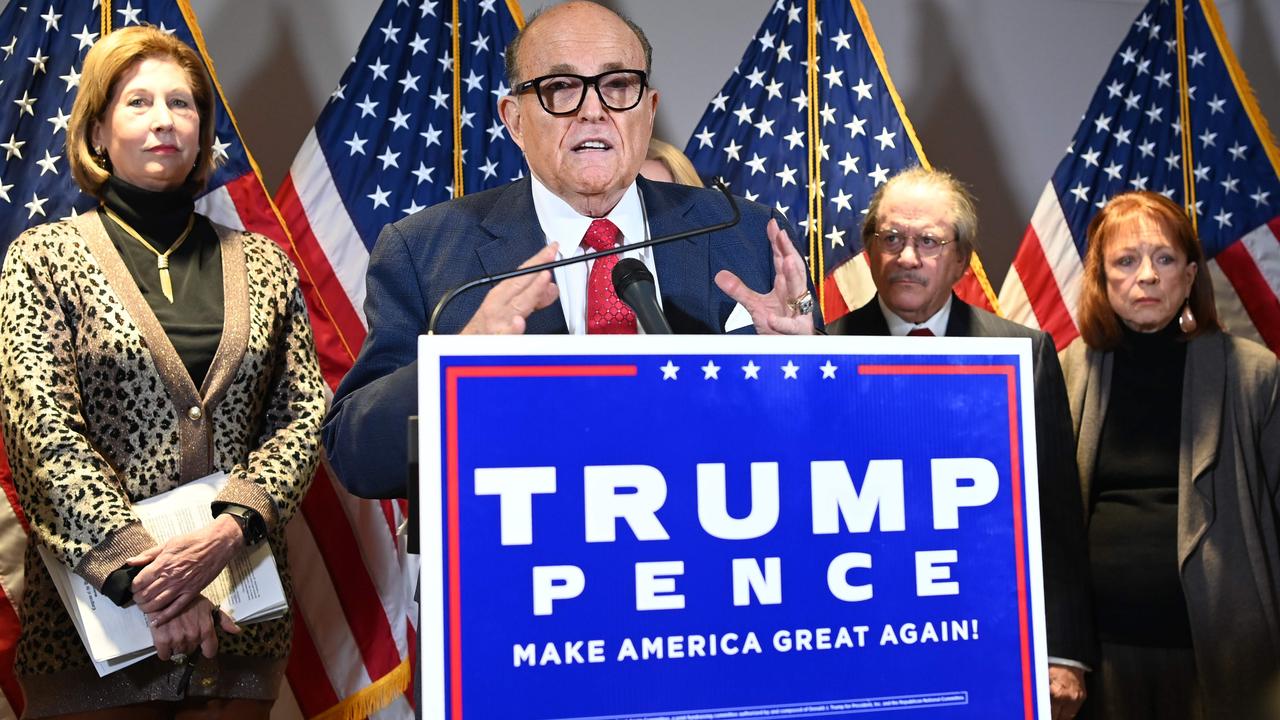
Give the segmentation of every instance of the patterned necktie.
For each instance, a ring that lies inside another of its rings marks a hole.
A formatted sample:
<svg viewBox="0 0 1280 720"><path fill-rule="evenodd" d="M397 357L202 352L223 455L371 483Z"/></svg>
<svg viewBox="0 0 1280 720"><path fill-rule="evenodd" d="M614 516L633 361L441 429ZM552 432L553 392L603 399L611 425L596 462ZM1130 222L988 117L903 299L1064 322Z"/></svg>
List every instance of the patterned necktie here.
<svg viewBox="0 0 1280 720"><path fill-rule="evenodd" d="M595 260L589 274L586 314L588 334L637 334L637 321L633 311L617 295L612 282L612 271L619 261L621 255L612 255ZM608 219L597 219L592 221L582 241L582 245L589 250L598 252L614 248L617 244L621 234L619 229Z"/></svg>
<svg viewBox="0 0 1280 720"><path fill-rule="evenodd" d="M929 329L924 327L916 328L909 331L907 335L917 337L934 337L934 333Z"/></svg>

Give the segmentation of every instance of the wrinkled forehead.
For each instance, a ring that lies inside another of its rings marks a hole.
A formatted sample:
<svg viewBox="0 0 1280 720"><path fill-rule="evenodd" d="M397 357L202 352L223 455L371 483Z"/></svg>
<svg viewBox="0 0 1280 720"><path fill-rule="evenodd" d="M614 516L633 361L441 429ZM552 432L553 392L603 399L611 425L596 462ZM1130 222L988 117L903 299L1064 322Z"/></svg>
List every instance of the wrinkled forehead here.
<svg viewBox="0 0 1280 720"><path fill-rule="evenodd" d="M1184 251L1174 240L1174 233L1157 219L1145 213L1132 213L1114 219L1103 236L1104 253L1141 245L1171 248L1180 255L1185 255Z"/></svg>
<svg viewBox="0 0 1280 720"><path fill-rule="evenodd" d="M644 69L644 52L638 37L618 16L600 6L571 4L554 8L539 16L528 30L520 48L521 77L531 77L560 72L587 75L618 69Z"/></svg>
<svg viewBox="0 0 1280 720"><path fill-rule="evenodd" d="M890 225L914 229L953 232L955 217L954 201L950 194L942 189L929 185L913 183L893 186L886 191L877 210L875 219L877 227Z"/></svg>

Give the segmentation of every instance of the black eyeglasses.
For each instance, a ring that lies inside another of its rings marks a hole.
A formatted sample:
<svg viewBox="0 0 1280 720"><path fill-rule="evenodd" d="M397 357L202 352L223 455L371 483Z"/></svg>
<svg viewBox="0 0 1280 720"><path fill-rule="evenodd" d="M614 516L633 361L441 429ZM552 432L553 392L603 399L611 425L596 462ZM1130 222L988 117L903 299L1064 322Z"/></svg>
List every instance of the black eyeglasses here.
<svg viewBox="0 0 1280 720"><path fill-rule="evenodd" d="M647 73L639 70L614 70L590 76L572 74L555 74L542 76L519 84L513 89L513 94L521 94L530 90L535 91L541 105L546 112L553 115L565 115L577 112L585 99L588 85L594 86L598 97L604 107L617 112L627 111L638 105L647 86Z"/></svg>

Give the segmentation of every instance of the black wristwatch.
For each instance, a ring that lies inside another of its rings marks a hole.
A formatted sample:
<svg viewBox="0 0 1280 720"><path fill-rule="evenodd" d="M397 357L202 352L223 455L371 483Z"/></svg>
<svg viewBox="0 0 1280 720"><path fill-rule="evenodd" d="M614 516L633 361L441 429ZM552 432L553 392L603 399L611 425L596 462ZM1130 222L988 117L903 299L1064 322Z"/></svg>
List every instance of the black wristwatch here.
<svg viewBox="0 0 1280 720"><path fill-rule="evenodd" d="M233 504L228 504L221 509L217 516L227 515L231 517L237 524L242 532L246 546L252 546L264 540L266 535L265 524L258 513L244 506Z"/></svg>

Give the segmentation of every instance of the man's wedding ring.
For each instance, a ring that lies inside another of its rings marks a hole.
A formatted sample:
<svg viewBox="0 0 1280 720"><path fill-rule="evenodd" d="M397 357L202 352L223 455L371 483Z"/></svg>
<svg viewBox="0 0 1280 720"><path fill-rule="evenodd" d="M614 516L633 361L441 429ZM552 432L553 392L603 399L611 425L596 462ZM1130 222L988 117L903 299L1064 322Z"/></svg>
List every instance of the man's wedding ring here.
<svg viewBox="0 0 1280 720"><path fill-rule="evenodd" d="M170 657L170 661L178 665L182 665L187 662L188 656L184 653L172 653Z"/></svg>
<svg viewBox="0 0 1280 720"><path fill-rule="evenodd" d="M789 302L787 305L799 315L807 315L811 313L814 307L814 302L811 291L806 290L802 295Z"/></svg>

